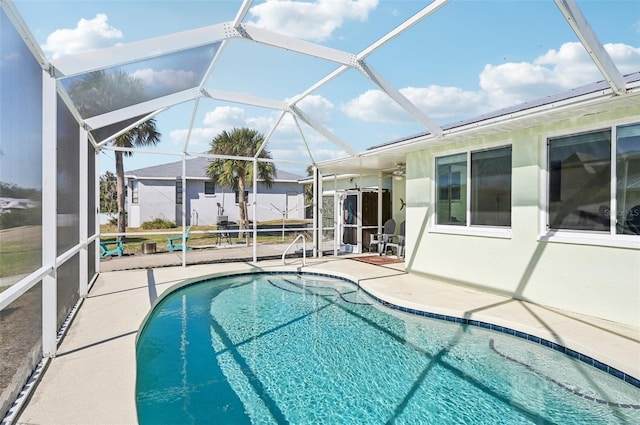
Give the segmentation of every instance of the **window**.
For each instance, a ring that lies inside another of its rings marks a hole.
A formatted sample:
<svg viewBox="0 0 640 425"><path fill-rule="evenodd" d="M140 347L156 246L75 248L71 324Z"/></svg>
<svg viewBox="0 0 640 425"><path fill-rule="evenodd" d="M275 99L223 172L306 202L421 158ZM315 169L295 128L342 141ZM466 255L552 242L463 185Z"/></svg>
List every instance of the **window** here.
<svg viewBox="0 0 640 425"><path fill-rule="evenodd" d="M176 205L181 205L183 202L183 184L182 179L183 178L179 177L176 180L176 192L175 196L176 200Z"/></svg>
<svg viewBox="0 0 640 425"><path fill-rule="evenodd" d="M215 186L213 182L209 181L205 181L204 184L204 191L205 195L214 195L215 193Z"/></svg>
<svg viewBox="0 0 640 425"><path fill-rule="evenodd" d="M458 225L466 225L467 200L466 191L467 169L467 154L465 153L435 159L436 160L438 196L437 199L437 224Z"/></svg>
<svg viewBox="0 0 640 425"><path fill-rule="evenodd" d="M138 186L139 182L138 180L131 180L131 203L134 204L138 204L139 202L139 190Z"/></svg>
<svg viewBox="0 0 640 425"><path fill-rule="evenodd" d="M640 124L622 126L617 128L616 159L616 179L615 186L617 214L616 233L621 234L629 234L640 235Z"/></svg>
<svg viewBox="0 0 640 425"><path fill-rule="evenodd" d="M609 217L611 208L610 197L611 161L611 130L605 130L591 133L553 139L548 141L549 175L549 194L548 225L550 229L557 230L561 229L599 231L608 231L610 227Z"/></svg>
<svg viewBox="0 0 640 425"><path fill-rule="evenodd" d="M235 203L238 204L239 204L240 201L239 196L239 192L237 189L235 192ZM248 201L249 193L250 192L246 191L244 192L245 200Z"/></svg>
<svg viewBox="0 0 640 425"><path fill-rule="evenodd" d="M608 234L640 234L640 124L635 124L611 129L607 129L578 135L549 139L548 144L548 229L555 230L585 231Z"/></svg>
<svg viewBox="0 0 640 425"><path fill-rule="evenodd" d="M471 153L471 225L502 226L511 226L511 180L512 172L511 147Z"/></svg>
<svg viewBox="0 0 640 425"><path fill-rule="evenodd" d="M460 154L437 158L436 163L437 176L436 181L437 188L436 213L436 224L441 225L468 226L486 226L507 227L511 226L511 179L512 173L511 146Z"/></svg>

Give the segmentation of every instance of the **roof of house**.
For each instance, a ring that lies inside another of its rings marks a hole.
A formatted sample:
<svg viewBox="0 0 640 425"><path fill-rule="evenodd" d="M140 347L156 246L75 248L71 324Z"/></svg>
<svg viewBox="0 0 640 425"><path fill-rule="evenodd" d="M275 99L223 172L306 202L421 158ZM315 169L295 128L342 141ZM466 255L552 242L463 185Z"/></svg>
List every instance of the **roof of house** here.
<svg viewBox="0 0 640 425"><path fill-rule="evenodd" d="M182 161L173 162L125 172L126 177L131 178L165 179L178 177L182 175ZM197 157L186 160L186 179L208 179L206 172L210 159L202 157ZM288 172L276 169L276 176L274 181L278 182L289 181L297 181L303 178L303 176Z"/></svg>
<svg viewBox="0 0 640 425"><path fill-rule="evenodd" d="M598 82L589 84L566 91L508 107L461 121L442 126L444 131L466 126L500 117L507 116L542 106L564 101L588 94L606 90L609 86L607 80L602 80ZM428 130L420 133L398 139L388 142L369 147L367 150L374 150L381 147L391 146L398 143L415 139L431 134ZM636 72L624 76L624 80L628 84L640 81L640 72Z"/></svg>

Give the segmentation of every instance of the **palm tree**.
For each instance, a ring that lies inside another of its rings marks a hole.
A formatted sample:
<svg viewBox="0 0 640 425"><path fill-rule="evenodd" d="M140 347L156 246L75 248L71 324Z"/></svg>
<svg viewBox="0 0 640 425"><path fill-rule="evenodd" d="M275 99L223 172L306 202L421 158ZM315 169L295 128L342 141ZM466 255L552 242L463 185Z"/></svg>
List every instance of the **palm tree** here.
<svg viewBox="0 0 640 425"><path fill-rule="evenodd" d="M92 72L71 83L68 88L69 95L83 118L88 118L130 106L145 98L145 82L121 70L112 72L100 71ZM154 119L149 119L126 133L116 138L112 141L113 146L126 148L141 147L158 144L161 135L156 128L156 123ZM133 155L129 152L115 151L118 224L118 233L125 233L126 227L125 200L125 189L123 157ZM120 240L124 237L120 236Z"/></svg>
<svg viewBox="0 0 640 425"><path fill-rule="evenodd" d="M315 182L313 182L304 186L305 211L305 218L312 218L313 212L307 206L313 205L314 200L313 197L313 190ZM313 176L313 165L310 165L306 168L307 176Z"/></svg>
<svg viewBox="0 0 640 425"><path fill-rule="evenodd" d="M100 176L100 213L108 213L110 216L117 212L117 180L115 174L107 170L104 175Z"/></svg>
<svg viewBox="0 0 640 425"><path fill-rule="evenodd" d="M238 192L240 221L240 230L246 228L248 215L246 193L247 181L253 182L253 162L237 159L214 159L208 166L207 173L213 183L221 186L230 187ZM209 153L221 155L249 157L254 157L264 141L264 136L255 130L247 128L235 128L229 132L225 130L212 140ZM274 164L270 162L257 162L257 169L258 177L267 187L271 187L276 174L276 169ZM264 148L257 157L262 158L272 158L271 154Z"/></svg>
<svg viewBox="0 0 640 425"><path fill-rule="evenodd" d="M113 142L113 146L125 148L141 147L158 144L161 135L156 129L156 123L154 119L149 119L116 138ZM130 157L134 154L131 152L115 151L116 182L117 192L118 228L118 233L125 233L126 229L125 198L126 196L124 174L124 156ZM124 238L119 235L119 239Z"/></svg>

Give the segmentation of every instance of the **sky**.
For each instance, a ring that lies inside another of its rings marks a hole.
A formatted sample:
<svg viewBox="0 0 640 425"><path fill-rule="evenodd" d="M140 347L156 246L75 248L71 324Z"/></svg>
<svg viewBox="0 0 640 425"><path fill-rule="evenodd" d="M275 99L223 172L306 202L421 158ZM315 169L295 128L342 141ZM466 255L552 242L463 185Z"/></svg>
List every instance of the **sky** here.
<svg viewBox="0 0 640 425"><path fill-rule="evenodd" d="M444 125L602 80L603 78L552 0L454 0L368 56L365 61L438 125ZM54 1L13 1L47 58L52 59L229 21L234 18L242 2L233 0L191 1ZM414 0L334 0L292 1L271 0L254 2L243 23L351 53L357 54L431 2ZM308 96L298 106L356 151L426 131L362 74L351 69ZM226 45L205 87L212 89L247 94L283 101L294 98L338 67L333 63L234 38ZM193 127L188 147L189 152L207 152L211 140L222 131L238 127L252 127L267 136L281 113L273 110L204 99L194 108L194 102L183 103L155 116L162 137L158 150L182 152L193 116ZM640 71L640 2L633 0L576 0L579 8L623 75ZM310 160L296 123L287 116L272 134L267 148L275 158L297 162L301 164L277 163L278 168L303 175ZM316 162L344 156L345 151L302 123L302 132ZM177 66L157 72L139 68L138 75L160 86L195 77ZM125 161L126 171L181 159L176 156L137 154ZM113 170L113 152L104 152L100 160L101 171Z"/></svg>

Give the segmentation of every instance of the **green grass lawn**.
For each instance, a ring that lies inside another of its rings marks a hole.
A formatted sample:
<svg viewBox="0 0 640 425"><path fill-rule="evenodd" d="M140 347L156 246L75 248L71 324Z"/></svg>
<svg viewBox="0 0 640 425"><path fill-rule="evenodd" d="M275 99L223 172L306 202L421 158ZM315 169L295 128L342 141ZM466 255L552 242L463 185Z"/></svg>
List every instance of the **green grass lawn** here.
<svg viewBox="0 0 640 425"><path fill-rule="evenodd" d="M5 277L31 273L36 270L41 266L42 253L41 246L41 233L39 226L25 226L17 228L2 230L0 237L0 277Z"/></svg>
<svg viewBox="0 0 640 425"><path fill-rule="evenodd" d="M142 244L146 242L156 242L156 252L168 252L168 238L180 236L182 227L171 229L152 229L130 228L126 229L127 235L124 241L125 253L142 253ZM194 233L201 231L213 231L217 230L217 226L192 226L188 246L193 247L203 247L216 245L218 238L216 233L202 234ZM281 234L275 235L262 235L258 232L258 243L282 243L283 239ZM112 233L117 233L117 227L114 225L101 225L101 234ZM297 231L286 231L284 237L284 242L290 242L301 232ZM242 243L246 241L246 237L240 238L237 237L237 230L231 233L231 244ZM144 232L174 232L177 234L171 235L136 235ZM286 225L299 225L302 227L307 224L307 221L299 220L287 220ZM282 220L274 220L276 221L262 222L259 225L282 225ZM115 240L115 237L104 236L103 240ZM248 228L250 241L252 228Z"/></svg>
<svg viewBox="0 0 640 425"><path fill-rule="evenodd" d="M0 231L0 278L31 273L40 267L42 255L41 244L41 226L24 226L19 228L7 229ZM145 230L136 228L128 228L125 240L125 253L130 254L142 253L143 242L156 242L156 252L168 252L167 242L168 238L178 236L182 228ZM215 231L217 226L192 226L188 246L193 247L202 247L216 245L218 238L215 233L203 234L193 233L200 231ZM258 234L258 244L291 242L301 231L286 231L283 239L282 234L276 228L273 235ZM118 232L116 226L110 225L102 225L101 234ZM231 235L231 244L245 243L247 238L238 238L235 230ZM303 227L308 223L302 220L287 220L285 224ZM144 232L161 232L175 232L175 235L138 235ZM260 223L262 225L282 225L282 220ZM114 237L105 237L104 240L114 240ZM249 242L251 239L251 227L249 233Z"/></svg>

